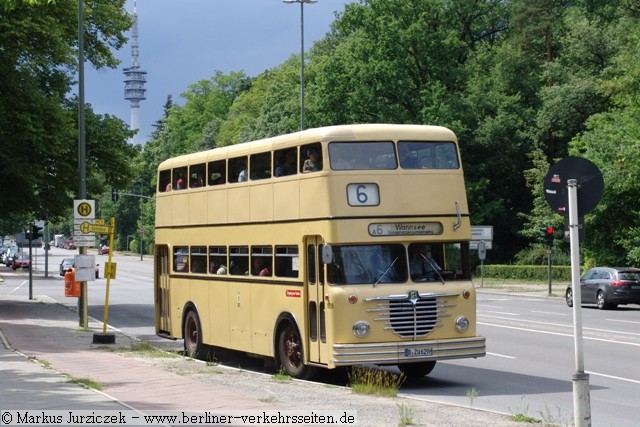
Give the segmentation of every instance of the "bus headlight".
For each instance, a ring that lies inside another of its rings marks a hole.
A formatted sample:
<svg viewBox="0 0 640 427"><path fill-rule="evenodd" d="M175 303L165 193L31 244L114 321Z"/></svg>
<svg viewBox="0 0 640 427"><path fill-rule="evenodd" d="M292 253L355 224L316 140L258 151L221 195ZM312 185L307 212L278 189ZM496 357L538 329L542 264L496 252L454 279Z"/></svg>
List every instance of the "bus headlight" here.
<svg viewBox="0 0 640 427"><path fill-rule="evenodd" d="M355 336L361 338L363 338L367 336L370 332L370 325L365 321L359 321L355 322L352 329Z"/></svg>
<svg viewBox="0 0 640 427"><path fill-rule="evenodd" d="M460 332L465 332L468 328L470 323L467 317L465 316L460 316L456 319L455 323L456 329Z"/></svg>

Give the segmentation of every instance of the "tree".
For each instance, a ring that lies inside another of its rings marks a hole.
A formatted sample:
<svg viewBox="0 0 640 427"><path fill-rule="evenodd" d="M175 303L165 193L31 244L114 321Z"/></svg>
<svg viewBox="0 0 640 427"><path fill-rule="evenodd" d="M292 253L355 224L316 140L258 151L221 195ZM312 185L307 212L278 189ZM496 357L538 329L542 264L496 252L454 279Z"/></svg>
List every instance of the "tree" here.
<svg viewBox="0 0 640 427"><path fill-rule="evenodd" d="M6 154L0 158L0 205L19 214L28 214L42 219L64 214L70 206L76 185L77 161L77 106L66 98L74 82L74 72L77 68L77 21L76 2L72 0L60 0L50 2L44 1L12 2L0 11L0 70L3 77L0 81L0 139ZM115 66L118 62L111 52L111 48L119 49L126 40L123 34L131 25L131 17L123 10L124 0L87 0L85 50L87 60L98 68ZM94 174L118 180L126 169L124 154L112 158L129 137L129 133L114 118L92 115L91 108L87 106L88 122L103 129L87 129L87 147L93 161L91 172L91 191L101 193L104 180L94 179ZM12 190L20 187L19 193Z"/></svg>

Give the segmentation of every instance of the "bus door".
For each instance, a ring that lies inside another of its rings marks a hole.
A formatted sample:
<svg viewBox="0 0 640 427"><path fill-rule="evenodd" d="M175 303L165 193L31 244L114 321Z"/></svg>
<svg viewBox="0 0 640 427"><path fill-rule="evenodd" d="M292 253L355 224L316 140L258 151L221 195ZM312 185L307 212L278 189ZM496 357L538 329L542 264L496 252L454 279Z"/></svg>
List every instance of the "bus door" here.
<svg viewBox="0 0 640 427"><path fill-rule="evenodd" d="M155 248L154 265L155 309L156 333L161 333L173 336L171 332L169 293L169 264L169 248L165 245L160 245Z"/></svg>
<svg viewBox="0 0 640 427"><path fill-rule="evenodd" d="M307 299L307 323L306 327L308 331L307 338L307 347L309 350L309 358L310 362L327 364L330 357L326 334L326 317L324 296L325 292L324 274L324 265L321 259L321 249L323 241L320 236L308 236L306 239L306 272L305 283Z"/></svg>

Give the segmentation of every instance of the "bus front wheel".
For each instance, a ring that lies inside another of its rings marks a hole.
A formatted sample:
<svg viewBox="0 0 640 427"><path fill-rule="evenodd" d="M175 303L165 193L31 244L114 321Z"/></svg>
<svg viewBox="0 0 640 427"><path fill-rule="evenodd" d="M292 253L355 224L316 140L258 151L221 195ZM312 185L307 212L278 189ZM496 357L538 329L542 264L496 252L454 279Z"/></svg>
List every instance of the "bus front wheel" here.
<svg viewBox="0 0 640 427"><path fill-rule="evenodd" d="M425 376L429 374L434 368L436 364L436 361L430 361L428 362L421 362L415 363L399 364L398 367L402 373L406 375L406 377L411 379L420 378Z"/></svg>
<svg viewBox="0 0 640 427"><path fill-rule="evenodd" d="M280 331L278 338L278 355L281 366L286 373L292 377L300 379L310 379L313 374L313 368L304 364L304 358L302 340L295 326L288 322Z"/></svg>
<svg viewBox="0 0 640 427"><path fill-rule="evenodd" d="M184 347L186 355L193 358L199 357L203 351L201 324L197 312L194 310L189 310L185 318L184 325L184 331L183 335L184 341Z"/></svg>

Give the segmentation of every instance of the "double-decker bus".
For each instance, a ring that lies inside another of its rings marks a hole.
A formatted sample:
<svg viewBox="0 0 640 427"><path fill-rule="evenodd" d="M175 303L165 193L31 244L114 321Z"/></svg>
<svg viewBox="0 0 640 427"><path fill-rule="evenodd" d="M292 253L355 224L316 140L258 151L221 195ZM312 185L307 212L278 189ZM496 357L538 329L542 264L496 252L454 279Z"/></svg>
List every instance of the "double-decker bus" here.
<svg viewBox="0 0 640 427"><path fill-rule="evenodd" d="M426 376L439 360L483 357L486 352L485 338L476 334L476 296L470 273L469 246L471 231L462 166L455 134L442 126L357 124L318 128L171 158L158 165L156 204L156 237L154 274L156 334L171 339L183 339L186 354L201 358L210 347L226 348L272 359L292 377L308 378L318 369L365 364L396 365L408 376Z"/></svg>

